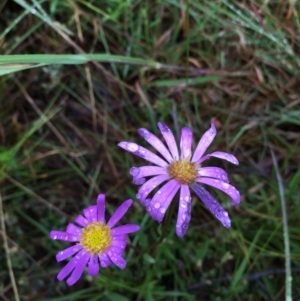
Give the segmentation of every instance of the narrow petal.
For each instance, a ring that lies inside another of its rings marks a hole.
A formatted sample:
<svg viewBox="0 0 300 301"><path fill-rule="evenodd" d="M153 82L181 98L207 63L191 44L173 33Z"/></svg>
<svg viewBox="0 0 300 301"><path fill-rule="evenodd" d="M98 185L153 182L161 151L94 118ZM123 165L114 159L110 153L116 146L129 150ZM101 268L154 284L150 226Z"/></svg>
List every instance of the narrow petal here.
<svg viewBox="0 0 300 301"><path fill-rule="evenodd" d="M162 122L160 122L159 121L158 126L164 138L174 160L178 160L179 158L178 150L175 138L173 134L169 128L168 129L167 125Z"/></svg>
<svg viewBox="0 0 300 301"><path fill-rule="evenodd" d="M165 174L166 176L167 172L166 169L158 166L144 166L140 167L132 167L130 170L130 174L136 179L142 178L150 176Z"/></svg>
<svg viewBox="0 0 300 301"><path fill-rule="evenodd" d="M144 178L133 178L132 183L136 185L141 185L145 183L146 179Z"/></svg>
<svg viewBox="0 0 300 301"><path fill-rule="evenodd" d="M121 240L117 241L119 240L114 240L111 245L113 247L115 247L123 251L126 247L127 243L127 241L125 240Z"/></svg>
<svg viewBox="0 0 300 301"><path fill-rule="evenodd" d="M223 181L224 182L229 183L228 177L226 172L222 169L217 167L201 167L198 171L198 175L201 176L215 178Z"/></svg>
<svg viewBox="0 0 300 301"><path fill-rule="evenodd" d="M197 182L209 185L214 187L222 191L230 197L231 197L232 200L231 205L235 206L236 205L240 203L240 194L235 187L225 182L209 178L199 177L201 178L197 178L196 181Z"/></svg>
<svg viewBox="0 0 300 301"><path fill-rule="evenodd" d="M231 221L227 212L209 192L201 186L199 184L195 183L191 187L198 196L206 206L211 212L222 224L225 228L230 228L231 226Z"/></svg>
<svg viewBox="0 0 300 301"><path fill-rule="evenodd" d="M151 201L151 199L149 198L145 199L141 199L140 201L142 205L146 208L148 208L149 205Z"/></svg>
<svg viewBox="0 0 300 301"><path fill-rule="evenodd" d="M84 214L86 218L89 222L96 222L97 211L97 207L95 204L94 206L90 206L83 210Z"/></svg>
<svg viewBox="0 0 300 301"><path fill-rule="evenodd" d="M86 253L86 251L85 250L81 250L67 265L63 267L63 268L59 273L57 276L57 278L60 282L61 281L69 275L73 270L76 266L78 262L78 259Z"/></svg>
<svg viewBox="0 0 300 301"><path fill-rule="evenodd" d="M60 240L72 242L78 242L80 239L80 235L71 234L66 232L60 231L56 231L54 230L50 232L50 238L54 240Z"/></svg>
<svg viewBox="0 0 300 301"><path fill-rule="evenodd" d="M147 209L152 218L160 222L168 208L171 201L175 195L180 186L175 179L171 180L167 183L159 190L156 193L152 199Z"/></svg>
<svg viewBox="0 0 300 301"><path fill-rule="evenodd" d="M179 204L177 221L176 226L176 233L178 237L182 237L186 234L189 224L191 217L191 200L190 191L188 185L181 185L180 196Z"/></svg>
<svg viewBox="0 0 300 301"><path fill-rule="evenodd" d="M201 139L200 140L196 148L191 162L194 163L198 163L198 162L201 158L214 139L216 135L216 129L213 123L211 123L211 128L205 132Z"/></svg>
<svg viewBox="0 0 300 301"><path fill-rule="evenodd" d="M157 211L155 218L159 223L162 222L163 219L165 215L166 211L169 206L171 202L174 198L176 194L180 187L180 186L176 181L176 186L175 186L167 197L163 202L161 206Z"/></svg>
<svg viewBox="0 0 300 301"><path fill-rule="evenodd" d="M75 222L79 225L83 227L86 227L88 224L89 223L88 220L81 215L79 215L75 220Z"/></svg>
<svg viewBox="0 0 300 301"><path fill-rule="evenodd" d="M126 266L126 261L118 254L113 253L109 254L108 252L108 255L110 259L115 265L121 269L124 269Z"/></svg>
<svg viewBox="0 0 300 301"><path fill-rule="evenodd" d="M120 235L132 233L136 232L140 230L140 226L133 224L127 224L115 228L111 230L111 234L114 235Z"/></svg>
<svg viewBox="0 0 300 301"><path fill-rule="evenodd" d="M81 230L82 230L81 228L77 226L72 223L69 223L66 229L66 232L71 234L80 235L81 235Z"/></svg>
<svg viewBox="0 0 300 301"><path fill-rule="evenodd" d="M166 167L168 164L167 162L162 159L152 152L143 147L138 145L134 143L128 142L121 142L117 145L124 149L144 159L157 165L162 167Z"/></svg>
<svg viewBox="0 0 300 301"><path fill-rule="evenodd" d="M127 238L126 234L124 235L116 235L112 237L112 242L117 241L118 242L119 241L123 241L127 242Z"/></svg>
<svg viewBox="0 0 300 301"><path fill-rule="evenodd" d="M66 258L70 257L75 254L82 250L82 246L80 245L75 245L77 246L72 246L61 251L56 254L56 258L57 262L59 262L66 259Z"/></svg>
<svg viewBox="0 0 300 301"><path fill-rule="evenodd" d="M81 276L85 268L90 257L90 255L87 251L81 258L79 258L75 268L72 273L70 277L68 278L67 283L70 287L71 286L77 282Z"/></svg>
<svg viewBox="0 0 300 301"><path fill-rule="evenodd" d="M238 165L239 165L239 163L237 159L234 155L224 152L217 151L207 155L203 156L198 163L200 164L211 157L214 157L225 160L233 164Z"/></svg>
<svg viewBox="0 0 300 301"><path fill-rule="evenodd" d="M99 194L97 200L97 221L101 223L105 223L105 195L103 194Z"/></svg>
<svg viewBox="0 0 300 301"><path fill-rule="evenodd" d="M86 219L89 223L91 222L90 215L89 207L84 209L83 208L83 212Z"/></svg>
<svg viewBox="0 0 300 301"><path fill-rule="evenodd" d="M97 222L97 207L95 204L94 206L90 206L90 217L92 222Z"/></svg>
<svg viewBox="0 0 300 301"><path fill-rule="evenodd" d="M121 219L128 210L131 205L132 205L133 201L130 199L121 204L114 213L109 220L107 224L108 227L111 228Z"/></svg>
<svg viewBox="0 0 300 301"><path fill-rule="evenodd" d="M121 248L117 246L111 246L107 251L106 253L109 255L114 254L119 254L117 255L121 256L124 250L123 246L122 248Z"/></svg>
<svg viewBox="0 0 300 301"><path fill-rule="evenodd" d="M138 191L137 196L136 194L137 199L141 200L141 201L146 199L147 196L159 185L165 181L169 179L169 175L160 175L152 178L143 184Z"/></svg>
<svg viewBox="0 0 300 301"><path fill-rule="evenodd" d="M181 158L190 158L191 156L191 151L192 141L193 135L191 129L187 127L183 127L185 128L182 128L181 133L180 147L181 151Z"/></svg>
<svg viewBox="0 0 300 301"><path fill-rule="evenodd" d="M89 260L88 267L88 274L91 276L96 277L99 273L99 265L100 265L98 256L96 255L91 255Z"/></svg>
<svg viewBox="0 0 300 301"><path fill-rule="evenodd" d="M169 162L173 161L169 151L168 150L165 146L160 139L146 129L144 128L140 128L138 131L139 134L151 145Z"/></svg>
<svg viewBox="0 0 300 301"><path fill-rule="evenodd" d="M100 255L99 256L100 263L102 268L105 268L113 264L109 257L108 257L107 253L104 253Z"/></svg>
<svg viewBox="0 0 300 301"><path fill-rule="evenodd" d="M75 257L73 258L72 259L72 260L68 262L69 263L65 265L62 269L57 276L57 278L60 282L61 281L67 277L74 269L77 263L77 259Z"/></svg>

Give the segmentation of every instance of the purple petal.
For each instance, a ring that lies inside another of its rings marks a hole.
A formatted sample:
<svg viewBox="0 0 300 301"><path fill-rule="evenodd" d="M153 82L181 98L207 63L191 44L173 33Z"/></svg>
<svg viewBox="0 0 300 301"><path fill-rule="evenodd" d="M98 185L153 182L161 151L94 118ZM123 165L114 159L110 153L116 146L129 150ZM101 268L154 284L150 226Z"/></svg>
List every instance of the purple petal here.
<svg viewBox="0 0 300 301"><path fill-rule="evenodd" d="M80 235L81 235L81 230L82 230L81 228L77 226L72 223L69 223L66 229L66 232L71 234Z"/></svg>
<svg viewBox="0 0 300 301"><path fill-rule="evenodd" d="M141 185L145 183L146 179L144 178L133 178L132 183L136 185Z"/></svg>
<svg viewBox="0 0 300 301"><path fill-rule="evenodd" d="M97 255L91 255L89 260L88 267L88 274L91 276L96 277L99 273L99 260Z"/></svg>
<svg viewBox="0 0 300 301"><path fill-rule="evenodd" d="M227 183L229 182L227 174L223 169L216 167L201 167L198 171L198 175L201 177L209 177L218 179L222 180L222 181Z"/></svg>
<svg viewBox="0 0 300 301"><path fill-rule="evenodd" d="M155 219L156 220L160 223L163 219L165 215L165 213L170 204L180 187L181 186L177 184L179 183L176 183L177 185L168 196L164 201L159 209L156 214Z"/></svg>
<svg viewBox="0 0 300 301"><path fill-rule="evenodd" d="M181 154L181 158L189 158L189 160L191 156L191 152L192 140L193 136L192 132L190 128L184 127L181 131L181 139L180 144Z"/></svg>
<svg viewBox="0 0 300 301"><path fill-rule="evenodd" d="M198 196L206 206L212 213L222 224L225 228L230 228L231 226L231 221L227 212L209 192L201 186L196 183L191 186L191 187Z"/></svg>
<svg viewBox="0 0 300 301"><path fill-rule="evenodd" d="M71 272L76 266L78 262L78 259L85 254L86 254L86 252L85 250L81 250L67 265L63 267L63 268L59 273L57 276L57 278L60 282L61 281L68 276Z"/></svg>
<svg viewBox="0 0 300 301"><path fill-rule="evenodd" d="M121 204L114 213L109 220L107 224L108 227L111 228L121 219L128 210L131 205L132 205L133 201L130 199Z"/></svg>
<svg viewBox="0 0 300 301"><path fill-rule="evenodd" d="M158 166L145 166L141 167L133 167L130 169L130 173L134 178L135 179L143 178L149 176L159 175L163 174L167 174L167 173L166 169Z"/></svg>
<svg viewBox="0 0 300 301"><path fill-rule="evenodd" d="M87 251L81 258L79 258L75 268L72 273L70 277L68 278L67 283L70 287L71 286L77 282L81 276L85 267L86 266L88 261L90 257L90 255ZM75 257L76 258L78 255Z"/></svg>
<svg viewBox="0 0 300 301"><path fill-rule="evenodd" d="M74 257L69 263L64 266L57 276L57 278L60 282L61 281L65 278L72 272L75 267L77 263L77 259Z"/></svg>
<svg viewBox="0 0 300 301"><path fill-rule="evenodd" d="M126 240L114 240L111 245L113 247L117 248L121 251L122 251L126 248L127 242Z"/></svg>
<svg viewBox="0 0 300 301"><path fill-rule="evenodd" d="M138 145L134 143L128 142L121 142L117 145L124 149L144 159L157 165L162 167L166 167L168 164L167 162L162 159L152 152L143 147Z"/></svg>
<svg viewBox="0 0 300 301"><path fill-rule="evenodd" d="M75 222L79 225L83 227L85 227L89 224L88 220L81 215L79 215L75 220Z"/></svg>
<svg viewBox="0 0 300 301"><path fill-rule="evenodd" d="M231 163L237 165L239 165L239 163L237 159L234 155L224 152L216 151L218 152L214 152L211 154L206 155L202 157L198 163L200 164L211 157L215 157L217 158L226 160Z"/></svg>
<svg viewBox="0 0 300 301"><path fill-rule="evenodd" d="M91 221L89 207L84 209L83 208L83 212L85 217L88 221L90 224Z"/></svg>
<svg viewBox="0 0 300 301"><path fill-rule="evenodd" d="M127 224L115 228L111 230L111 234L114 235L120 235L132 233L136 232L140 230L140 226L139 225L131 224Z"/></svg>
<svg viewBox="0 0 300 301"><path fill-rule="evenodd" d="M82 250L82 246L80 245L75 245L77 246L72 246L61 251L56 254L56 258L57 262L59 262L77 253L81 250Z"/></svg>
<svg viewBox="0 0 300 301"><path fill-rule="evenodd" d="M96 222L97 220L97 206L95 205L91 206L90 206L83 210L84 214L86 218L89 222Z"/></svg>
<svg viewBox="0 0 300 301"><path fill-rule="evenodd" d="M168 150L159 138L154 135L144 128L140 128L138 131L139 134L151 145L169 162L173 161L172 160L172 158Z"/></svg>
<svg viewBox="0 0 300 301"><path fill-rule="evenodd" d="M137 199L141 200L141 201L146 199L146 198L149 194L151 192L159 185L170 178L169 175L160 175L152 178L142 185L138 191L137 196L136 194Z"/></svg>
<svg viewBox="0 0 300 301"><path fill-rule="evenodd" d="M54 230L50 232L50 238L54 240L60 240L72 242L76 242L80 241L80 235L71 234L66 232L60 231L56 231Z"/></svg>
<svg viewBox="0 0 300 301"><path fill-rule="evenodd" d="M168 129L167 125L162 122L160 122L159 121L158 126L164 138L169 149L174 160L178 160L179 158L178 150L175 138L173 134L169 128Z"/></svg>
<svg viewBox="0 0 300 301"><path fill-rule="evenodd" d="M97 200L97 221L101 223L105 223L105 195L103 194L99 194Z"/></svg>
<svg viewBox="0 0 300 301"><path fill-rule="evenodd" d="M126 266L126 262L119 254L115 253L108 253L108 255L110 259L115 265L121 269L124 269Z"/></svg>
<svg viewBox="0 0 300 301"><path fill-rule="evenodd" d="M150 204L151 200L150 198L146 199L141 199L140 201L143 206L147 208L148 208L149 204Z"/></svg>
<svg viewBox="0 0 300 301"><path fill-rule="evenodd" d="M171 180L167 183L158 191L156 193L152 199L148 207L147 206L147 210L153 219L158 220L156 221L161 222L168 208L170 203L174 197L180 186L177 181L173 179L174 180Z"/></svg>
<svg viewBox="0 0 300 301"><path fill-rule="evenodd" d="M127 242L127 238L126 234L124 235L117 235L112 237L112 242L116 241L119 242L120 241Z"/></svg>
<svg viewBox="0 0 300 301"><path fill-rule="evenodd" d="M176 233L178 237L182 237L186 234L189 224L191 217L191 200L190 191L188 185L181 185L180 197L178 213L177 221L176 226Z"/></svg>
<svg viewBox="0 0 300 301"><path fill-rule="evenodd" d="M107 253L104 253L100 255L99 256L100 263L102 268L105 268L113 264L109 257L108 257Z"/></svg>
<svg viewBox="0 0 300 301"><path fill-rule="evenodd" d="M240 203L240 194L235 187L225 182L222 182L222 181L209 178L205 178L201 177L200 178L196 178L196 182L197 182L209 185L214 187L222 191L230 197L231 197L232 200L231 205L235 206L236 205Z"/></svg>
<svg viewBox="0 0 300 301"><path fill-rule="evenodd" d="M105 252L109 255L114 254L119 254L117 255L121 256L125 248L125 247L112 246Z"/></svg>
<svg viewBox="0 0 300 301"><path fill-rule="evenodd" d="M191 161L193 163L198 163L202 156L210 145L211 143L214 139L216 135L216 129L213 123L211 123L211 128L204 133L197 146Z"/></svg>

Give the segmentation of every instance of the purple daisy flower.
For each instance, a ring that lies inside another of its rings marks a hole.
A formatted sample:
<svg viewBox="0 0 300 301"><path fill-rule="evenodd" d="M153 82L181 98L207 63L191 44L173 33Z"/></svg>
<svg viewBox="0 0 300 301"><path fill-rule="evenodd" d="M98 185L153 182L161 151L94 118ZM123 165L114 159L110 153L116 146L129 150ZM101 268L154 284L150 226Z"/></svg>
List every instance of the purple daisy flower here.
<svg viewBox="0 0 300 301"><path fill-rule="evenodd" d="M159 138L144 128L139 128L138 133L162 155L163 159L152 152L141 146L131 142L120 142L118 145L122 148L156 165L154 166L132 167L129 172L133 177L133 183L141 186L136 196L147 209L152 218L160 223L163 219L166 211L177 192L180 189L179 207L176 228L176 233L179 237L183 237L187 230L191 217L191 204L190 187L195 192L202 201L218 220L228 229L231 225L231 221L228 214L215 198L204 188L200 184L204 184L215 187L228 195L232 200L231 205L237 205L240 201L240 195L236 188L229 184L227 173L222 169L218 167L202 167L203 162L212 157L223 159L237 165L239 164L238 160L231 154L219 151L204 155L205 152L216 136L216 129L213 123L211 123L211 128L204 133L197 146L193 154L191 150L192 144L192 132L190 128L185 127L181 129L180 152L180 156L175 138L170 129L163 123L159 121L158 126L165 140L167 148ZM168 181L150 199L148 196L153 190L165 181ZM147 180L144 178L151 176L153 177Z"/></svg>
<svg viewBox="0 0 300 301"><path fill-rule="evenodd" d="M88 274L95 277L99 274L100 267L105 268L113 264L117 266L121 269L125 269L126 261L122 258L122 254L126 246L126 235L138 231L140 227L134 224L128 224L120 226L114 228L115 224L122 218L132 204L133 201L130 199L122 203L118 209L116 210L107 223L105 223L105 194L100 194L97 199L97 205L90 206L83 210L85 216L79 215L75 221L79 226L71 223L66 227L66 232L60 231L51 231L50 238L54 240L60 240L72 242L76 242L77 244L61 251L56 256L57 263L71 256L74 256L65 267L61 270L57 276L58 280L61 281L71 274L67 281L70 286L77 282L81 276L86 265L88 266Z"/></svg>

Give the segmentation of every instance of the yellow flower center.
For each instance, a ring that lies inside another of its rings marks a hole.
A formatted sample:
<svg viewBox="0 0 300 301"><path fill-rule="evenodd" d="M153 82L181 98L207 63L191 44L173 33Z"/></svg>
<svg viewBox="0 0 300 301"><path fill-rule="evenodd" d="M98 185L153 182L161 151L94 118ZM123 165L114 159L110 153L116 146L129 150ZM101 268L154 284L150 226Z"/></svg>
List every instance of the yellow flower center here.
<svg viewBox="0 0 300 301"><path fill-rule="evenodd" d="M80 243L89 253L97 255L103 253L107 248L111 246L112 238L111 232L109 228L105 225L101 223L97 222L95 222L90 224L85 228L82 231Z"/></svg>
<svg viewBox="0 0 300 301"><path fill-rule="evenodd" d="M168 166L167 170L170 177L175 179L178 183L183 184L190 184L194 182L197 177L198 177L197 172L199 166L193 163L192 163L186 159L181 159L181 160L173 162Z"/></svg>

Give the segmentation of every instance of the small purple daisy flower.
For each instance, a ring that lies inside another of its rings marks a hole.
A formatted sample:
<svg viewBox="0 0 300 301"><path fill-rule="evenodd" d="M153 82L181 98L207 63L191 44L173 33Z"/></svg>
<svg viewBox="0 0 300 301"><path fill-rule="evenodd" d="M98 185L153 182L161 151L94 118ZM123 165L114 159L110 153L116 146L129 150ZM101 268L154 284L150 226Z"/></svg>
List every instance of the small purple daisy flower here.
<svg viewBox="0 0 300 301"><path fill-rule="evenodd" d="M115 224L122 218L132 204L133 201L130 199L122 203L118 209L116 210L107 223L105 223L105 194L100 194L97 199L97 205L90 206L83 210L85 216L79 215L75 221L81 228L71 222L67 227L66 232L60 231L51 231L50 238L54 240L60 240L72 242L76 242L77 244L61 251L56 256L57 263L71 256L74 256L65 267L61 270L57 276L58 280L61 281L67 277L72 272L71 276L67 279L67 284L71 286L78 281L81 276L86 265L88 266L88 274L95 277L99 274L100 267L105 268L113 264L117 266L121 269L125 269L126 262L121 256L126 246L126 235L138 231L140 227L134 224L128 224L120 226L114 228Z"/></svg>
<svg viewBox="0 0 300 301"><path fill-rule="evenodd" d="M176 228L176 233L179 237L183 237L187 231L191 216L191 204L190 187L195 192L202 201L218 220L228 229L231 225L231 221L228 214L213 196L204 188L198 183L212 186L226 193L232 200L231 205L237 205L240 201L240 195L236 188L229 184L227 173L222 169L218 167L202 167L202 163L211 157L223 159L237 165L239 164L238 160L231 154L219 151L203 156L205 152L216 136L216 130L215 125L211 122L211 128L204 133L197 146L193 154L191 150L192 144L192 133L191 129L186 127L182 128L181 133L180 148L181 154L179 155L178 148L174 136L169 128L163 123L159 121L158 126L168 147L168 149L159 138L144 128L139 128L138 133L162 155L163 159L152 152L135 143L129 142L120 142L118 145L122 148L156 165L154 166L132 167L129 172L133 177L133 183L141 186L136 196L147 209L152 218L160 223L163 219L166 211L177 192L180 189L179 207ZM154 195L151 199L147 197L154 189L165 181L168 181ZM146 181L145 177L153 176Z"/></svg>

